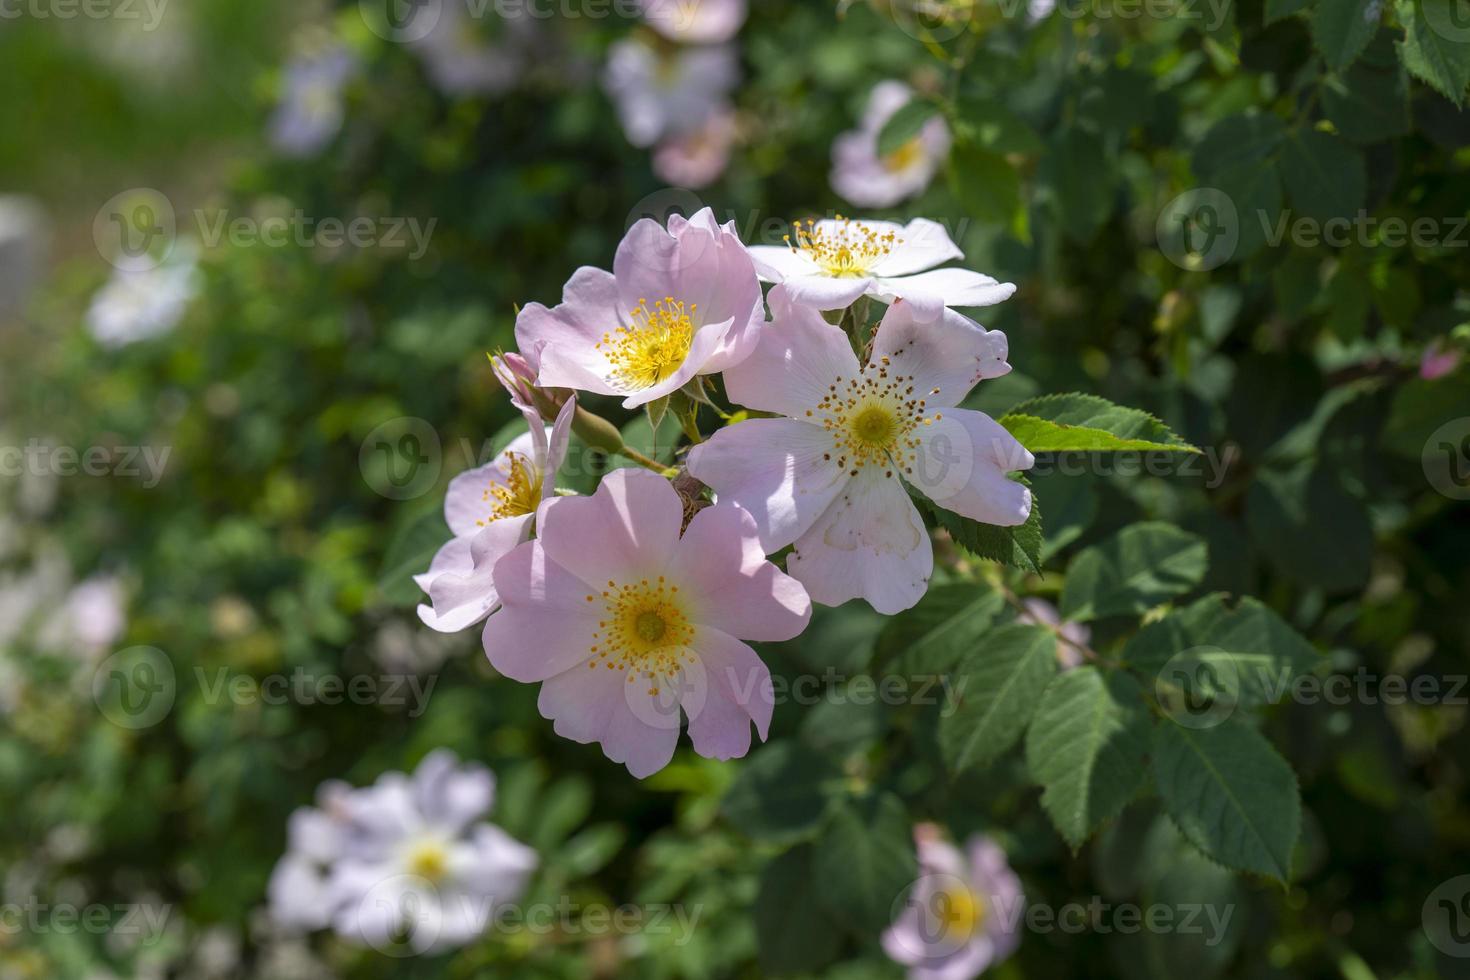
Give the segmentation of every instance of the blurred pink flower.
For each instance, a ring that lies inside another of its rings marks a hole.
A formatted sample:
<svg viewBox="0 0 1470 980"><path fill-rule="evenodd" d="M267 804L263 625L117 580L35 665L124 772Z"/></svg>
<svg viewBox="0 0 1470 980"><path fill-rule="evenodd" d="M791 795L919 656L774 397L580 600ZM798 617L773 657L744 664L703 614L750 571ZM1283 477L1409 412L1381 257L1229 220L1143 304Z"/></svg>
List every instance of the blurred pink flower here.
<svg viewBox="0 0 1470 980"><path fill-rule="evenodd" d="M920 876L913 885L902 913L881 938L882 947L891 960L908 967L908 980L971 980L1012 954L1018 945L1024 896L1019 879L1009 867L1004 851L990 839L977 835L970 838L963 852L940 837L936 829L922 826L915 830Z"/></svg>
<svg viewBox="0 0 1470 980"><path fill-rule="evenodd" d="M1030 597L1022 601L1024 609L1017 617L1017 622L1047 627L1057 634L1057 661L1064 670L1078 667L1083 661L1082 648L1087 647L1091 637L1090 627L1080 623L1062 621L1057 607L1043 598Z"/></svg>
<svg viewBox="0 0 1470 980"><path fill-rule="evenodd" d="M763 281L784 284L792 300L822 310L841 310L865 294L889 303L899 297L908 302L914 315L924 321L936 319L946 307L978 307L998 304L1013 295L1016 286L967 269L934 267L964 256L940 224L926 219L914 219L905 226L885 221L840 218L796 223L794 241L790 235L785 246L753 246L748 250Z"/></svg>
<svg viewBox="0 0 1470 980"><path fill-rule="evenodd" d="M638 147L650 147L662 138L690 133L700 128L723 105L740 78L736 50L729 45L665 48L657 48L639 39L628 39L612 45L603 83L615 103L629 142Z"/></svg>
<svg viewBox="0 0 1470 980"><path fill-rule="evenodd" d="M853 204L865 207L889 207L922 193L949 152L951 137L945 120L938 114L928 120L914 138L885 157L879 154L879 137L885 125L913 96L912 90L903 83L891 80L880 83L873 89L860 128L838 136L833 145L833 167L830 180L835 191Z"/></svg>
<svg viewBox="0 0 1470 980"><path fill-rule="evenodd" d="M739 30L747 18L747 0L641 0L644 18L652 27L669 40L687 44L712 44L729 41Z"/></svg>
<svg viewBox="0 0 1470 980"><path fill-rule="evenodd" d="M1434 380L1454 372L1462 361L1462 353L1458 350L1445 348L1441 340L1436 339L1427 346L1423 353L1420 364L1420 377L1426 380Z"/></svg>
<svg viewBox="0 0 1470 980"><path fill-rule="evenodd" d="M565 286L562 304L551 310L536 302L523 307L516 323L517 342L522 351L540 351L539 385L625 396L624 407L635 408L674 392L697 375L720 372L743 360L754 346L765 318L760 286L750 257L731 223L720 227L707 207L687 220L677 213L669 218L667 230L649 217L639 220L628 232L617 249L612 273L589 267L580 268Z"/></svg>
<svg viewBox="0 0 1470 980"><path fill-rule="evenodd" d="M801 586L764 559L752 517L729 503L707 507L694 516L681 536L683 504L669 482L648 471L621 469L606 476L593 496L556 498L541 505L537 539L517 548L495 567L495 583L504 606L486 622L482 640L492 666L514 680L542 684L538 705L560 735L582 743L600 742L605 755L641 779L665 767L673 756L684 714L695 752L713 759L745 756L751 744L750 725L765 739L775 702L769 671L744 640L779 641L798 636L810 618L810 601Z"/></svg>
<svg viewBox="0 0 1470 980"><path fill-rule="evenodd" d="M499 602L491 573L496 562L529 537L538 506L554 493L555 476L565 458L576 403L573 398L565 404L552 427L545 426L534 408L522 411L531 427L488 464L459 474L450 482L445 501L445 518L455 536L438 551L426 573L415 576L415 581L431 600L417 607L420 620L439 632L458 632L486 618Z"/></svg>
<svg viewBox="0 0 1470 980"><path fill-rule="evenodd" d="M869 362L861 368L846 335L810 308L792 302L784 285L771 292L772 322L749 359L724 374L729 398L749 408L786 417L748 420L723 429L690 451L689 473L753 515L767 554L794 543L786 568L818 602L832 606L860 596L880 612L891 614L913 606L925 592L933 568L932 544L905 483L947 509L985 523L1010 527L1024 523L1031 511L1031 492L1005 474L1030 468L1034 458L1007 431L981 412L956 407L978 381L1008 373L1006 337L951 311L930 325L917 322L907 302L894 302L876 333Z"/></svg>
<svg viewBox="0 0 1470 980"><path fill-rule="evenodd" d="M718 179L727 167L737 131L734 111L728 107L722 107L714 112L701 127L688 133L667 138L660 143L654 152L652 163L655 174L666 183L684 188L702 188Z"/></svg>

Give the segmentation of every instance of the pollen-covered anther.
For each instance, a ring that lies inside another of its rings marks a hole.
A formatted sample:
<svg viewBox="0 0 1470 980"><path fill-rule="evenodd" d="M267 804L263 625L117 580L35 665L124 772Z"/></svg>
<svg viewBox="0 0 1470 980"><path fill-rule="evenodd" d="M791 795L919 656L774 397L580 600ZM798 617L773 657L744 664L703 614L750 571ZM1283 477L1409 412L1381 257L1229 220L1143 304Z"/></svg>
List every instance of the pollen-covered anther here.
<svg viewBox="0 0 1470 980"><path fill-rule="evenodd" d="M823 427L834 436L842 453L838 462L845 470L851 460L850 474L855 476L866 465L882 465L886 476L892 476L893 463L904 464L912 461L919 446L916 430L940 416L927 416L925 400L905 397L913 392L912 378L904 376L886 376L886 369L871 363L859 377L831 387L828 393L815 407L814 412L821 415ZM911 467L902 465L904 472L911 472Z"/></svg>
<svg viewBox="0 0 1470 980"><path fill-rule="evenodd" d="M477 525L483 527L492 521L534 513L540 503L544 477L531 459L519 453L512 452L507 454L508 472L504 483L492 482L482 494L482 500L491 506L488 518L475 521Z"/></svg>
<svg viewBox="0 0 1470 980"><path fill-rule="evenodd" d="M601 596L605 611L589 651L593 655L588 666L595 667L599 661L611 669L624 671L630 684L640 677L657 680L671 675L693 659L690 647L695 632L681 601L678 587L661 577L620 584L611 582ZM658 685L651 686L655 694ZM588 596L589 601L600 597Z"/></svg>
<svg viewBox="0 0 1470 980"><path fill-rule="evenodd" d="M860 278L866 276L874 265L904 243L895 232L866 225L837 215L835 226L821 227L813 220L795 222L792 235L785 236L786 243L795 253L807 255L830 276L841 278Z"/></svg>
<svg viewBox="0 0 1470 980"><path fill-rule="evenodd" d="M629 323L605 334L595 347L607 358L609 380L623 390L638 391L657 385L678 371L689 354L696 328L697 304L687 304L666 296L650 308L646 299L640 300L638 306L629 313Z"/></svg>

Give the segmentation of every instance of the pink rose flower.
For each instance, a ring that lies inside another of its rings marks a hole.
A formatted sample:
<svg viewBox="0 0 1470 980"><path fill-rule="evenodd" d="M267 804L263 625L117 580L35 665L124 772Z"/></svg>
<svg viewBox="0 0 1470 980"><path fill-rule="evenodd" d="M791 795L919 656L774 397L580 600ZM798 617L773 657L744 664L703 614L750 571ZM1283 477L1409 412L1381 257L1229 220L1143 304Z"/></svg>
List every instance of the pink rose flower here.
<svg viewBox="0 0 1470 980"><path fill-rule="evenodd" d="M603 83L613 101L628 140L634 146L647 147L668 136L697 130L726 99L739 81L738 55L733 45L705 45L692 47L654 46L636 38L617 42L611 47Z"/></svg>
<svg viewBox="0 0 1470 980"><path fill-rule="evenodd" d="M581 743L600 742L606 755L641 779L664 767L672 758L684 714L695 752L713 759L745 756L751 744L750 725L765 739L775 702L768 668L743 640L778 641L798 636L810 618L810 601L801 586L764 559L752 517L730 503L701 509L681 535L683 506L669 482L647 471L623 469L607 475L593 496L553 498L540 506L537 539L520 546L495 566L494 580L502 606L485 624L483 643L492 666L513 680L542 684L537 706L558 734Z"/></svg>
<svg viewBox="0 0 1470 980"><path fill-rule="evenodd" d="M937 115L928 120L912 140L886 156L879 155L879 137L885 125L914 96L908 86L898 81L885 81L874 87L860 129L841 134L833 143L833 169L829 180L837 193L854 204L864 207L885 208L922 193L949 152L951 137L944 119Z"/></svg>
<svg viewBox="0 0 1470 980"><path fill-rule="evenodd" d="M844 309L865 294L889 303L900 297L909 303L916 317L927 322L938 317L948 306L979 307L1002 303L1014 293L1015 286L966 269L934 267L964 256L941 225L926 219L916 219L903 226L888 221L839 219L798 223L786 246L753 246L748 250L762 280L786 285L792 300L823 310Z"/></svg>
<svg viewBox="0 0 1470 980"><path fill-rule="evenodd" d="M978 381L1008 373L1006 336L950 311L931 325L917 322L907 302L894 302L876 334L869 363L860 366L846 335L812 309L792 302L784 286L771 292L773 319L750 358L724 375L729 398L749 408L786 417L745 421L723 429L689 453L688 472L753 515L767 553L795 544L786 566L817 602L833 606L859 596L884 614L912 607L924 593L933 568L931 541L904 483L957 514L997 526L1024 524L1032 505L1030 490L1005 475L1032 467L1033 457L1002 427L983 413L956 407Z"/></svg>
<svg viewBox="0 0 1470 980"><path fill-rule="evenodd" d="M964 852L941 838L935 828L922 826L915 829L920 874L898 919L880 938L884 951L893 961L909 967L908 980L970 980L1011 955L1019 944L1018 927L1023 913L1024 896L1019 879L1009 867L1003 850L986 836L971 836Z"/></svg>
<svg viewBox="0 0 1470 980"><path fill-rule="evenodd" d="M720 227L707 207L688 219L676 214L669 217L667 230L651 218L640 219L628 232L617 249L612 273L589 267L580 268L565 286L562 304L553 309L534 303L523 308L515 326L520 350L539 352L540 368L537 383L544 387L563 387L625 397L624 407L632 409L674 392L698 375L720 372L742 361L754 346L765 318L761 290L752 261L731 223Z"/></svg>
<svg viewBox="0 0 1470 980"><path fill-rule="evenodd" d="M562 408L553 427L546 427L534 409L522 410L531 428L488 464L459 474L450 482L445 501L445 518L455 536L437 552L427 573L415 576L415 581L431 600L417 608L421 621L439 632L457 632L482 620L497 606L498 598L491 574L495 563L530 536L537 507L553 494L555 476L565 458L576 401L571 398Z"/></svg>

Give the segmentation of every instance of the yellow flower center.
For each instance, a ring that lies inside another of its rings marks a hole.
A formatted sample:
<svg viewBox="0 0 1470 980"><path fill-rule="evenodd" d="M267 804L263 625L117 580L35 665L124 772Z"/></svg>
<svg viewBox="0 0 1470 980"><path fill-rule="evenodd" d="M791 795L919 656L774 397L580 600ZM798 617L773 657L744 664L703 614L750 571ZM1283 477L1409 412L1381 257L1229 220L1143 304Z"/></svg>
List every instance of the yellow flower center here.
<svg viewBox="0 0 1470 980"><path fill-rule="evenodd" d="M661 681L678 672L685 663L694 663L694 656L688 645L694 637L694 630L678 594L680 589L659 576L656 580L645 579L621 585L611 580L600 595L588 594L585 598L590 603L602 602L605 613L593 636L588 667L595 670L600 663L606 669L624 671L630 684L642 676L649 684L648 695L657 695Z"/></svg>
<svg viewBox="0 0 1470 980"><path fill-rule="evenodd" d="M785 236L786 243L795 253L807 255L830 276L836 278L860 278L867 275L869 269L903 242L893 232L876 229L838 215L836 227L819 228L814 220L795 222L794 236Z"/></svg>
<svg viewBox="0 0 1470 980"><path fill-rule="evenodd" d="M674 374L682 365L689 352L695 332L694 318L697 314L697 304L686 305L668 296L650 309L646 300L640 300L638 307L630 313L630 323L604 335L596 347L604 353L609 365L609 379L622 390L634 391L653 387Z"/></svg>
<svg viewBox="0 0 1470 980"><path fill-rule="evenodd" d="M489 518L475 522L482 527L495 520L535 513L540 503L544 476L529 458L519 453L508 453L509 474L504 484L492 482L481 497L491 507Z"/></svg>
<svg viewBox="0 0 1470 980"><path fill-rule="evenodd" d="M919 161L923 152L923 145L920 137L915 137L902 145L891 153L882 158L881 163L886 170L893 173L900 172L909 168Z"/></svg>
<svg viewBox="0 0 1470 980"><path fill-rule="evenodd" d="M837 465L855 477L861 468L871 465L885 466L885 477L892 478L896 469L911 476L920 445L918 430L942 418L941 413L927 414L926 398L916 394L913 377L889 373L889 358L882 357L862 368L856 378L838 377L820 402L805 414L834 435L837 443ZM939 389L934 388L928 394L937 394ZM830 453L823 458L830 461Z"/></svg>
<svg viewBox="0 0 1470 980"><path fill-rule="evenodd" d="M985 900L968 889L961 888L953 890L937 892L932 899L932 906L943 940L952 943L963 943L983 926L987 912Z"/></svg>
<svg viewBox="0 0 1470 980"><path fill-rule="evenodd" d="M413 845L408 854L407 863L409 873L425 879L431 883L437 883L447 875L449 870L449 854L444 845L436 840L424 840Z"/></svg>

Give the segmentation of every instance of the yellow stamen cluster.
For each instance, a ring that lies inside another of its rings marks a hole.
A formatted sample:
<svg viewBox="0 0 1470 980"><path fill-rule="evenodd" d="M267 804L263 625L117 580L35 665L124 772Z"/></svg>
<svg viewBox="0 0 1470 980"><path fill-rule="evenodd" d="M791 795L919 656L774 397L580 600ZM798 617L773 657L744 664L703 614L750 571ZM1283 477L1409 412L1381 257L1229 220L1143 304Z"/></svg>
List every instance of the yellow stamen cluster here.
<svg viewBox="0 0 1470 980"><path fill-rule="evenodd" d="M855 477L860 469L872 465L885 467L885 477L892 478L896 469L911 476L920 444L918 430L942 418L941 414L928 415L926 397L939 392L936 388L923 395L917 393L913 377L890 373L889 357L881 357L862 368L856 378L838 376L820 402L805 414L834 435L838 448L837 465ZM824 454L824 459L831 460L831 454Z"/></svg>
<svg viewBox="0 0 1470 980"><path fill-rule="evenodd" d="M983 926L988 910L984 899L968 889L961 887L950 890L936 892L931 899L931 910L938 921L939 931L944 940L955 943L964 942Z"/></svg>
<svg viewBox="0 0 1470 980"><path fill-rule="evenodd" d="M431 883L437 883L447 875L449 870L449 854L444 845L437 840L424 840L413 845L408 852L406 863L409 873L425 879Z"/></svg>
<svg viewBox="0 0 1470 980"><path fill-rule="evenodd" d="M689 647L695 632L681 604L678 586L669 584L662 575L655 580L645 579L623 585L610 581L600 595L588 594L585 598L588 603L602 602L606 611L593 638L588 667L624 671L630 684L642 677L649 685L647 693L655 697L659 692L659 682L677 673L685 663L694 663L694 654Z"/></svg>
<svg viewBox="0 0 1470 980"><path fill-rule="evenodd" d="M495 520L534 513L540 503L543 486L543 475L530 459L519 453L508 453L509 473L504 484L491 482L482 495L482 500L491 506L488 518L475 522L482 527Z"/></svg>
<svg viewBox="0 0 1470 980"><path fill-rule="evenodd" d="M868 270L902 242L894 232L876 229L837 214L835 228L819 228L814 220L795 222L794 236L785 236L786 243L795 252L807 255L829 275L838 278L860 278L868 274Z"/></svg>
<svg viewBox="0 0 1470 980"><path fill-rule="evenodd" d="M635 391L653 387L675 373L688 355L694 336L697 304L685 304L667 296L650 309L646 300L640 300L638 307L629 313L630 324L605 334L596 346L606 356L609 366L609 379L622 390Z"/></svg>
<svg viewBox="0 0 1470 980"><path fill-rule="evenodd" d="M897 173L909 168L919 161L923 153L923 146L921 137L914 137L881 159L882 166L891 173Z"/></svg>

